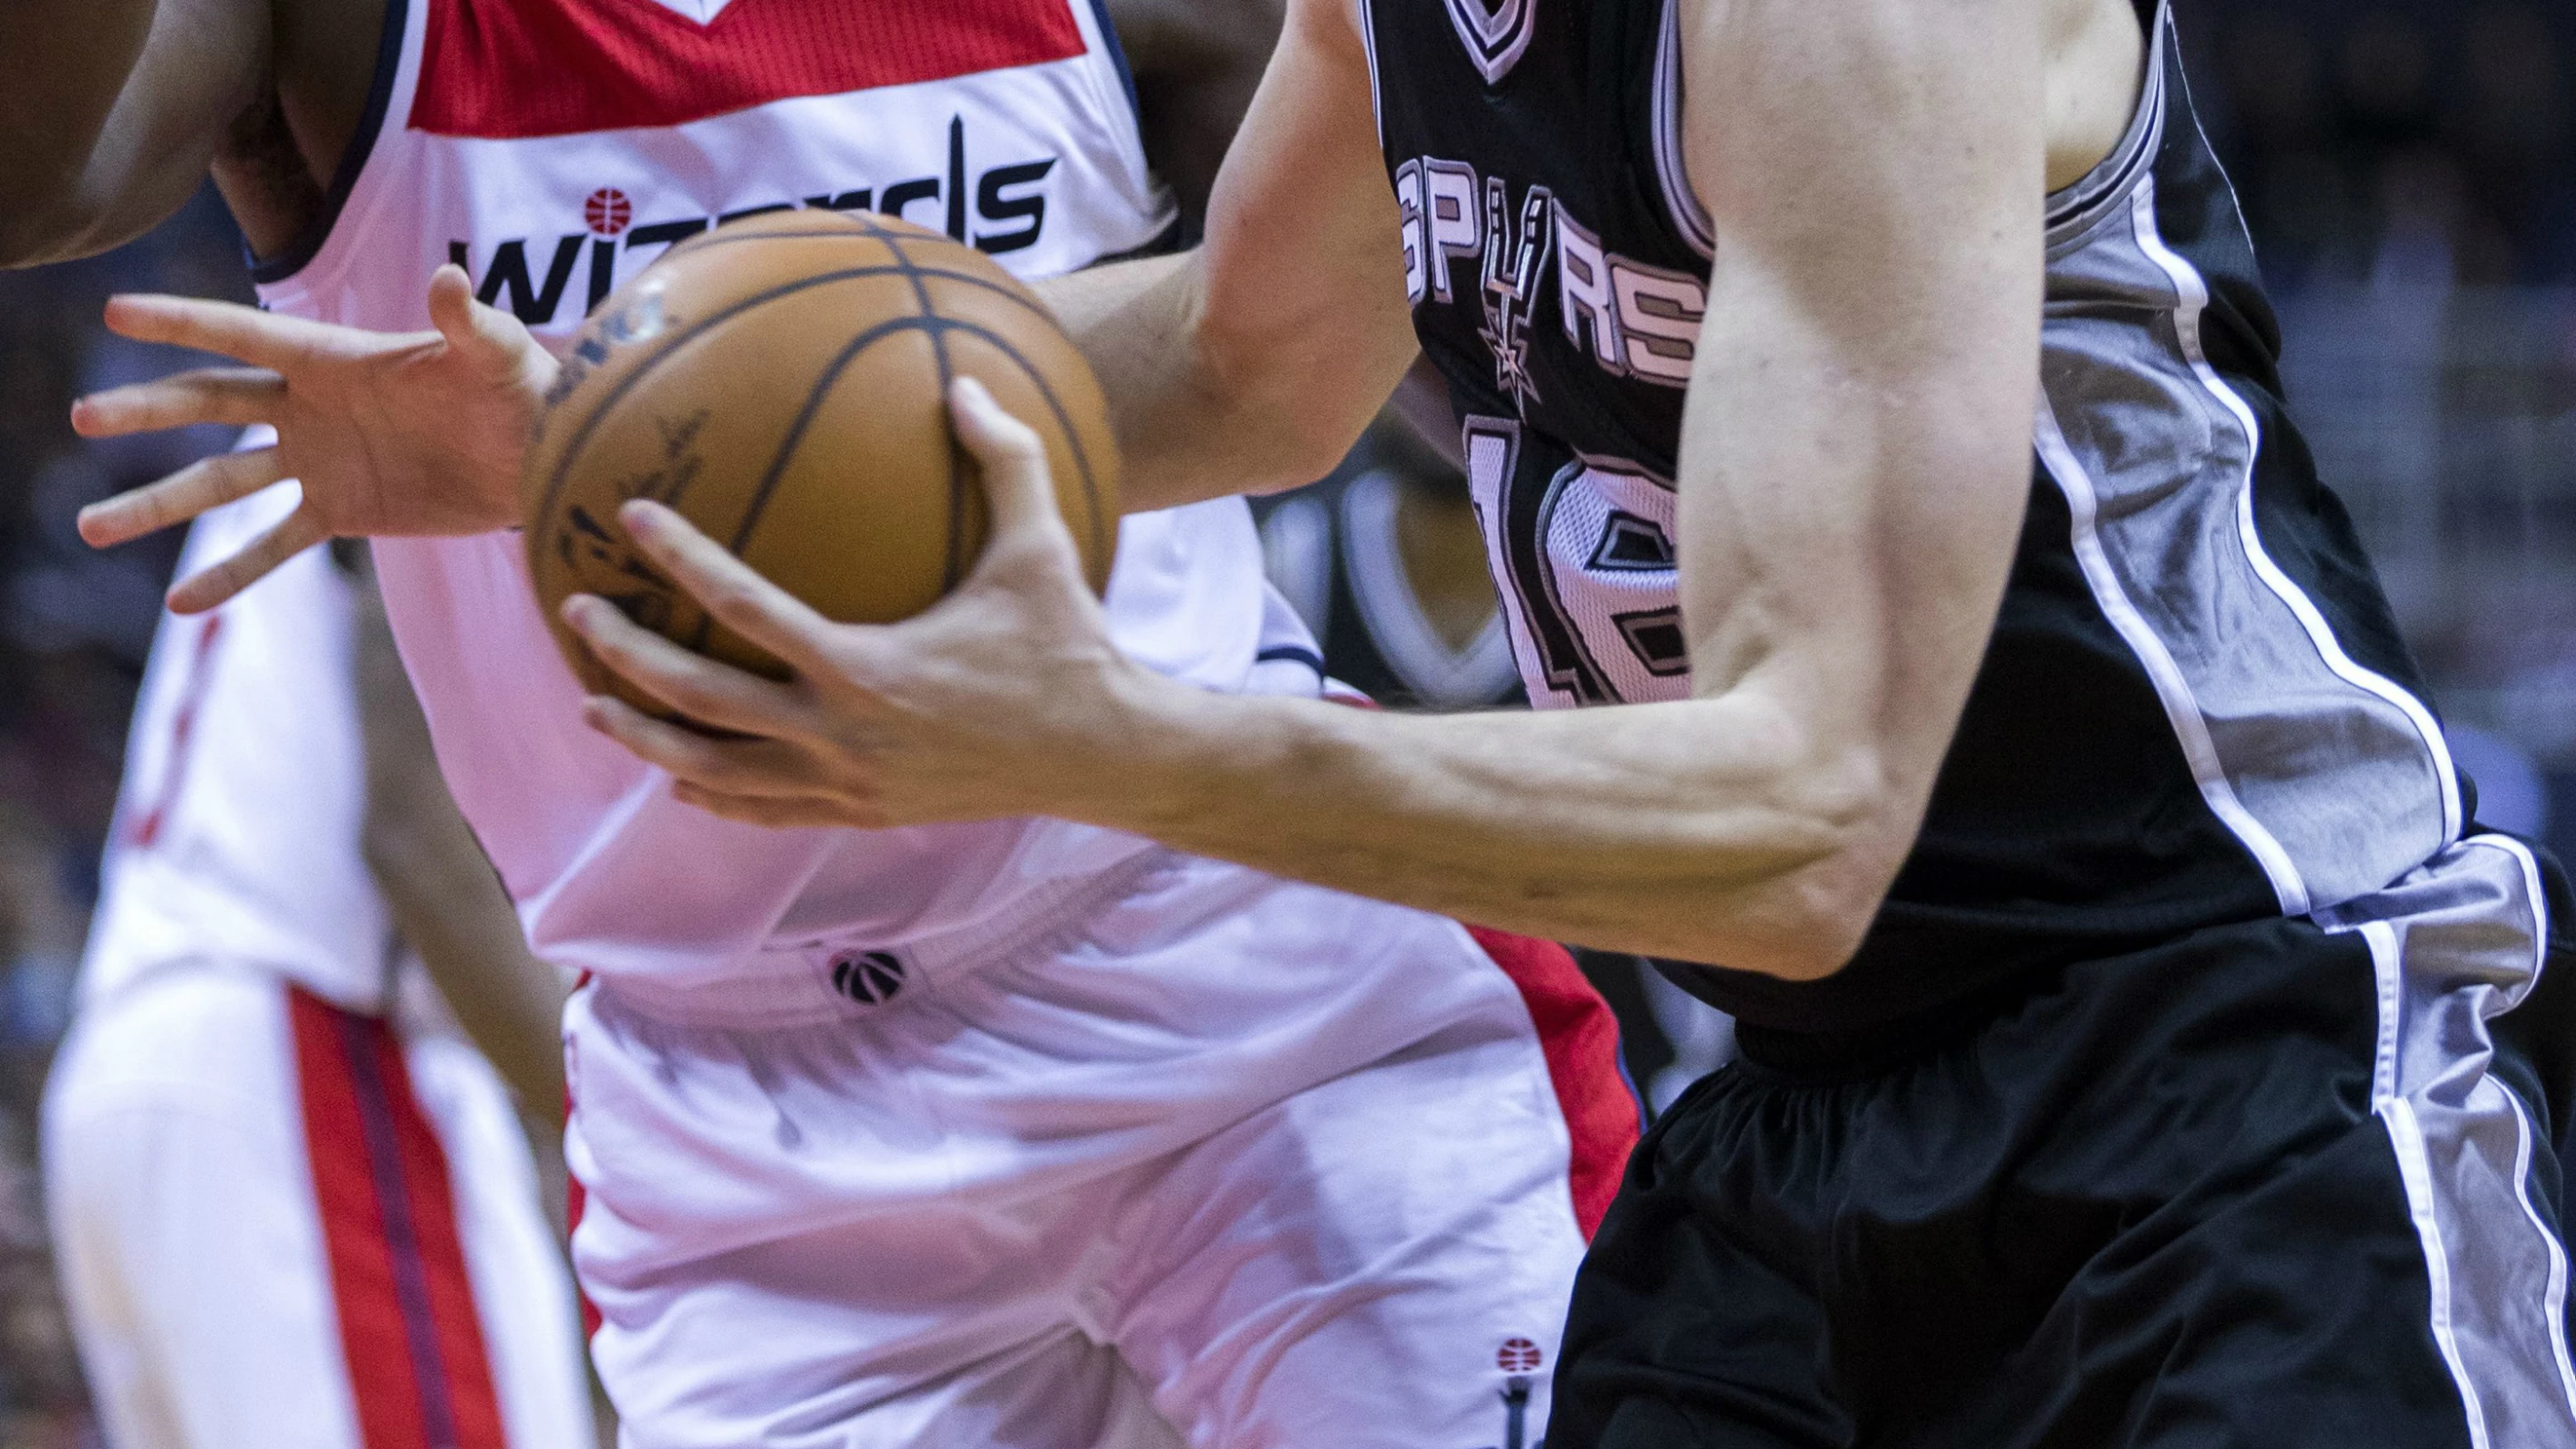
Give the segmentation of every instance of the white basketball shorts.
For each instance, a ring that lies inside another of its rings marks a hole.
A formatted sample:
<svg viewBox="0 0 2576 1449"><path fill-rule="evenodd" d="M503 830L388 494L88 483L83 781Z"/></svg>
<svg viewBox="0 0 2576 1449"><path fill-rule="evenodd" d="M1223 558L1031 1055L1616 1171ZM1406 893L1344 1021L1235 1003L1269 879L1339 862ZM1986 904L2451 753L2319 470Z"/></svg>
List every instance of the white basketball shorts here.
<svg viewBox="0 0 2576 1449"><path fill-rule="evenodd" d="M107 1441L121 1449L580 1449L594 1442L571 1283L541 1206L528 1147L498 1077L471 1047L450 1034L398 1034L383 1021L341 1009L263 969L194 963L165 967L84 1008L53 1069L42 1119L47 1204L67 1306Z"/></svg>
<svg viewBox="0 0 2576 1449"><path fill-rule="evenodd" d="M965 937L872 952L859 942L796 973L685 991L607 980L577 992L566 1020L575 1105L566 1153L586 1196L573 1254L599 1323L592 1347L630 1449L1155 1449L1530 1449L1543 1433L1549 1368L1586 1232L1606 1205L1638 1126L1608 1013L1562 950L1220 864L1158 853L1127 872Z"/></svg>

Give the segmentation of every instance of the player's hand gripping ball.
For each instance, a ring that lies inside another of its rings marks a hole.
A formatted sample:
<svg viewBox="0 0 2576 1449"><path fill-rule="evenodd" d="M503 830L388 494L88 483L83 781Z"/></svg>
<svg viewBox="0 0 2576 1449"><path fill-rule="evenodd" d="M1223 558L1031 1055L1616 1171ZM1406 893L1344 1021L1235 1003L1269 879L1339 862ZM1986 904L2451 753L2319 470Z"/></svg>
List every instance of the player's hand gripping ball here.
<svg viewBox="0 0 2576 1449"><path fill-rule="evenodd" d="M584 683L658 715L667 711L603 671L559 619L567 596L594 593L677 644L777 679L788 667L718 623L635 552L617 519L621 504L641 496L670 506L757 571L835 622L894 623L924 611L967 576L989 532L983 480L952 434L945 394L952 377L973 376L1044 441L1058 502L1095 593L1106 587L1117 533L1119 462L1102 392L1085 361L1038 298L987 257L944 236L888 219L811 210L752 218L681 243L602 303L567 356L526 457L523 485L530 573L560 648Z"/></svg>

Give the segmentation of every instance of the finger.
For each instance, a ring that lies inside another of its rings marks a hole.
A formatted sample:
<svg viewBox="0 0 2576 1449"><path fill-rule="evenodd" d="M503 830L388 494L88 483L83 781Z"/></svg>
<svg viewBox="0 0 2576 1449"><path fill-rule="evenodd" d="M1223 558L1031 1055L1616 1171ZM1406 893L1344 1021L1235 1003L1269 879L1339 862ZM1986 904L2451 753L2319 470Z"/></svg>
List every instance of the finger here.
<svg viewBox="0 0 2576 1449"><path fill-rule="evenodd" d="M263 367L282 370L332 330L320 324L235 303L161 295L121 295L110 299L104 313L109 330L136 340L220 353Z"/></svg>
<svg viewBox="0 0 2576 1449"><path fill-rule="evenodd" d="M625 504L619 519L641 552L676 581L718 621L743 638L769 651L810 679L843 674L827 653L827 643L837 626L748 567L673 510L640 498Z"/></svg>
<svg viewBox="0 0 2576 1449"><path fill-rule="evenodd" d="M1036 433L1001 407L981 381L961 376L951 385L949 399L953 423L961 443L978 463L991 509L996 539L1038 532L1064 533L1044 450Z"/></svg>
<svg viewBox="0 0 2576 1449"><path fill-rule="evenodd" d="M292 557L330 537L330 531L307 506L299 509L231 556L172 587L166 599L172 612L184 615L202 613L218 607Z"/></svg>
<svg viewBox="0 0 2576 1449"><path fill-rule="evenodd" d="M815 796L771 797L729 795L675 780L672 795L682 803L734 821L774 829L855 827L876 828L884 823L880 816L838 799Z"/></svg>
<svg viewBox="0 0 2576 1449"><path fill-rule="evenodd" d="M595 596L578 595L565 601L561 615L605 668L696 722L746 735L773 736L805 733L811 725L810 713L796 690L683 648L629 620L620 610Z"/></svg>
<svg viewBox="0 0 2576 1449"><path fill-rule="evenodd" d="M146 383L115 388L75 400L70 417L76 433L89 438L103 438L203 424L243 427L275 420L277 408L287 394L283 379L272 370L248 368L218 368L185 372Z"/></svg>
<svg viewBox="0 0 2576 1449"><path fill-rule="evenodd" d="M428 306L432 324L448 343L478 367L495 370L516 368L524 351L534 345L526 327L515 315L485 305L476 298L470 278L463 268L452 263L441 266L434 272L429 285Z"/></svg>
<svg viewBox="0 0 2576 1449"><path fill-rule="evenodd" d="M111 547L193 518L279 482L284 477L278 451L274 446L217 455L200 461L159 482L91 504L79 513L76 526L84 541L97 548Z"/></svg>
<svg viewBox="0 0 2576 1449"><path fill-rule="evenodd" d="M676 780L732 796L781 797L813 793L819 783L813 757L795 746L775 739L717 739L679 724L654 718L612 696L599 695L584 700L584 723L613 739L647 763L663 769Z"/></svg>

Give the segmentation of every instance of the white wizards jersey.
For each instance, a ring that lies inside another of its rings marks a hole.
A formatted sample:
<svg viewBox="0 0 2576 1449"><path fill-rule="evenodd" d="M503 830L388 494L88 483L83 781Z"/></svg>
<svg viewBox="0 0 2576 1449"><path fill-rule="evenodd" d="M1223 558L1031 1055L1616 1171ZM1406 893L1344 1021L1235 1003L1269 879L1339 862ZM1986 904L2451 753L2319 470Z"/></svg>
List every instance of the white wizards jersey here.
<svg viewBox="0 0 2576 1449"><path fill-rule="evenodd" d="M297 557L215 612L195 617L163 616L131 725L123 782L82 977L83 999L97 1001L159 965L212 960L273 970L346 1007L385 1010L395 939L386 907L361 854L366 761L354 683L353 586L323 549ZM295 490L281 487L208 514L194 526L181 563L183 574L235 552L295 507Z"/></svg>
<svg viewBox="0 0 2576 1449"><path fill-rule="evenodd" d="M461 262L484 298L553 340L576 329L587 307L678 240L748 212L804 206L881 212L947 231L1026 277L1058 273L1154 243L1173 227L1172 203L1144 166L1122 60L1091 0L389 0L388 33L367 122L336 185L328 231L256 273L264 303L279 312L386 331L425 327L425 282L440 263ZM666 778L580 724L581 692L540 617L515 531L462 539L378 541L378 578L453 793L501 872L538 952L569 970L709 979L858 946L892 948L1017 906L1024 910L1149 848L1138 838L1059 821L1009 821L880 832L768 830L730 823L675 801ZM1233 499L1126 520L1107 602L1116 642L1149 667L1214 689L1242 689L1255 666L1264 614L1258 541L1244 505Z"/></svg>

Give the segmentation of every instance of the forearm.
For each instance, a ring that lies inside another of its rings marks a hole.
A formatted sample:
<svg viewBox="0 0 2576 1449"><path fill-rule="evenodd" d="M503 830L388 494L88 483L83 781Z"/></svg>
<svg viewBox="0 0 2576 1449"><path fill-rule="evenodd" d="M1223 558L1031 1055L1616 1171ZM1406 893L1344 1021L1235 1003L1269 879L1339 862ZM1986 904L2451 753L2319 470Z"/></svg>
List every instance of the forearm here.
<svg viewBox="0 0 2576 1449"><path fill-rule="evenodd" d="M1838 969L1869 922L1835 904L1883 886L1875 763L1864 753L1820 760L1805 729L1757 686L1726 697L1597 711L1410 716L1304 701L1210 695L1157 680L1137 680L1130 725L1115 735L1140 744L1093 769L1069 770L1068 813L1273 873L1537 936L1807 979Z"/></svg>
<svg viewBox="0 0 2576 1449"><path fill-rule="evenodd" d="M268 40L266 7L223 0L16 0L0 8L0 52L10 70L0 89L0 266L26 266L104 250L139 234L186 200L204 176L227 120L249 104Z"/></svg>
<svg viewBox="0 0 2576 1449"><path fill-rule="evenodd" d="M559 1026L564 994L555 972L528 952L518 921L470 831L450 805L445 818L369 826L365 855L403 938L415 952L468 1035L536 1117L558 1110L565 1097Z"/></svg>
<svg viewBox="0 0 2576 1449"><path fill-rule="evenodd" d="M370 586L366 590L359 617L357 675L367 755L368 796L362 836L363 853L399 929L467 1032L532 1112L542 1117L560 1108L564 1091L559 1028L564 991L556 973L530 953L511 904L437 771L427 730Z"/></svg>

